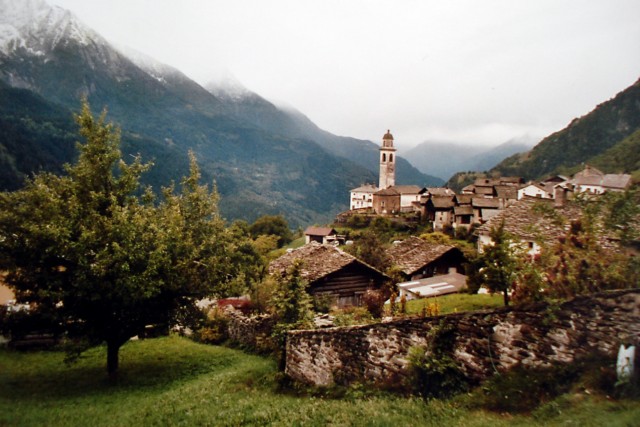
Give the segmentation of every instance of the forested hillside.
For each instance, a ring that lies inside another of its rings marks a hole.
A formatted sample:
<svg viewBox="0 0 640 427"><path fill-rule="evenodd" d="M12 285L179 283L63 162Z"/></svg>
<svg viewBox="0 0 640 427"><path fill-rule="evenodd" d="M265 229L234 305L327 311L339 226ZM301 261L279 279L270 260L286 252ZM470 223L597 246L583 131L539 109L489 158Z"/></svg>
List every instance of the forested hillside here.
<svg viewBox="0 0 640 427"><path fill-rule="evenodd" d="M636 83L618 94L612 99L599 105L590 113L580 118L575 119L565 128L545 138L529 152L512 156L506 159L491 171L505 175L515 175L530 179L539 178L552 173L567 173L574 167L586 162L614 147L640 128L640 79ZM634 172L628 168L634 166L628 162L617 164L615 159L622 160L624 150L627 144L618 150L619 156L606 155L606 172Z"/></svg>

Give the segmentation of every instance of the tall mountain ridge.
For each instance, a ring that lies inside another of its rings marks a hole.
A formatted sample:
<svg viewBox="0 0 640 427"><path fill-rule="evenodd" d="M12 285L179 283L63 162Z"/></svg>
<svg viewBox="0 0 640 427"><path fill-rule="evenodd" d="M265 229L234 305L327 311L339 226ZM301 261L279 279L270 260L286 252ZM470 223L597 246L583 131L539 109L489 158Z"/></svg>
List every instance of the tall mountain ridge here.
<svg viewBox="0 0 640 427"><path fill-rule="evenodd" d="M609 173L639 173L637 162L629 161L624 157L637 159L637 152L627 151L637 144L637 137L627 141L629 137L640 129L640 79L629 87L619 93L613 98L598 105L590 113L575 119L565 128L546 137L528 152L514 155L504 160L489 172L504 175L515 175L530 179L542 178L546 175L557 173L566 174L574 172L585 163L603 166L603 171Z"/></svg>
<svg viewBox="0 0 640 427"><path fill-rule="evenodd" d="M264 214L284 214L294 226L326 221L348 206L348 190L367 182L377 182L379 146L372 142L336 136L320 129L300 112L281 109L249 90L238 91L228 87L206 89L176 69L148 58L118 49L63 9L50 6L42 0L0 0L0 164L3 168L0 184L4 189L17 189L27 176L39 170L61 171L61 164L73 160L77 132L70 113L79 110L81 98L86 97L95 110L108 109L108 119L122 127L123 151L127 154L139 153L156 164L144 179L156 189L188 173L187 151L191 149L196 154L205 180L215 181L221 196L220 209L227 219L242 218L251 221ZM438 186L443 181L420 172L403 159L398 159L398 183Z"/></svg>

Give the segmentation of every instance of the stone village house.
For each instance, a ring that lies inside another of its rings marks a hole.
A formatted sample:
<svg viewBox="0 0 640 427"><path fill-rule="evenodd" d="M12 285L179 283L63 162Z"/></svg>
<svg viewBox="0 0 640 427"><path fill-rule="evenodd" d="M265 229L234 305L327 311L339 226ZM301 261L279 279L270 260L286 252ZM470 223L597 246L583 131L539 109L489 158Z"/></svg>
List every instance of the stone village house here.
<svg viewBox="0 0 640 427"><path fill-rule="evenodd" d="M464 272L463 265L465 259L462 251L454 246L438 244L429 242L417 237L413 236L402 241L392 244L386 253L390 259L391 265L398 266L402 274L407 280L415 280L449 273L453 271L460 273Z"/></svg>
<svg viewBox="0 0 640 427"><path fill-rule="evenodd" d="M483 247L493 244L490 236L492 229L504 222L504 230L520 242L522 247L526 250L528 255L533 256L540 254L543 243L552 243L556 241L568 231L571 219L578 218L581 214L581 210L576 204L565 200L565 196L557 195L557 200L531 197L525 198L515 203L492 218L476 230L478 238L478 251L482 252Z"/></svg>
<svg viewBox="0 0 640 427"><path fill-rule="evenodd" d="M338 240L338 236L336 230L329 227L325 227L311 226L306 229L304 233L305 237L305 245L313 241L323 244L327 244L339 241Z"/></svg>
<svg viewBox="0 0 640 427"><path fill-rule="evenodd" d="M301 277L309 283L308 291L313 296L326 295L331 296L338 307L362 305L362 295L369 289L380 289L384 283L390 280L388 276L340 249L331 245L324 245L313 241L308 244L285 254L270 263L268 272L272 275L284 275L297 259L302 261Z"/></svg>

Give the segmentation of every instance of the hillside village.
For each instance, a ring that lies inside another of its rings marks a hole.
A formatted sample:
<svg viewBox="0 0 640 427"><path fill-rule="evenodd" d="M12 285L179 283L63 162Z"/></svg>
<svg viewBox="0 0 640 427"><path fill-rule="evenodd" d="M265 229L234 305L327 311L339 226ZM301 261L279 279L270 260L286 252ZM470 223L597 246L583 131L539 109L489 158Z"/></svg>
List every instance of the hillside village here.
<svg viewBox="0 0 640 427"><path fill-rule="evenodd" d="M564 218L577 218L581 215L580 208L570 201L582 195L597 196L609 192L623 192L631 186L631 176L627 174L605 174L597 169L586 165L583 170L570 177L555 175L541 181L526 182L518 177L482 178L463 188L460 194L455 194L450 188L409 185L396 185L395 147L393 135L388 130L383 136L380 148L380 168L378 185L369 184L350 190L351 209L338 215L335 222L336 226L343 225L355 216L369 218L385 218L429 225L433 231L468 234L472 233L477 241L477 251L482 252L484 247L492 244L491 231L502 223L509 234L518 240L529 256L540 255L542 244L554 242L567 232L567 224L559 224L548 216L540 215L538 211L545 206ZM283 274L297 260L302 260L302 277L309 282L309 291L312 295L330 297L340 307L363 304L363 295L370 289L381 289L384 283L392 278L337 247L348 242L334 228L312 226L305 229L305 246L291 251L271 263L269 270L271 274ZM465 264L470 262L459 249L452 245L432 243L416 237L397 240L385 251L389 264L379 268L383 270L395 265L401 274L401 280L395 282L395 294L411 299L458 292L466 288ZM601 247L609 249L616 245L602 238Z"/></svg>
<svg viewBox="0 0 640 427"><path fill-rule="evenodd" d="M622 42L639 42L638 5L593 2L580 8L530 3L414 2L399 9L395 4L345 4L290 2L142 2L135 8L65 0L74 11L39 0L0 0L0 426L290 425L473 426L534 425L638 425L640 413L640 245L640 84L635 63L607 62L598 38L618 42L619 55L634 51ZM222 65L233 58L259 77L261 96L236 81L197 81L188 73L112 43L114 34L131 43L143 35L164 54L197 54L193 63ZM452 158L469 147L515 141L540 141L532 150L459 167ZM571 119L608 95L631 75L636 82L582 117ZM116 29L108 38L75 17L75 11ZM379 139L367 132L382 117L395 125ZM282 85L305 104L277 97ZM456 172L446 184L434 163ZM399 157L400 149L416 143L424 148ZM542 41L538 29L561 28ZM562 115L555 106L581 101Z"/></svg>
<svg viewBox="0 0 640 427"><path fill-rule="evenodd" d="M353 215L370 215L393 216L413 213L419 215L421 221L431 223L434 230L441 231L450 228L454 229L481 225L518 201L529 198L555 200L560 204L572 194L586 193L596 195L611 191L624 191L631 186L631 174L606 174L588 165L581 171L570 177L555 175L540 181L525 182L519 177L478 178L474 183L463 188L460 194L455 194L450 188L436 187L421 187L417 185L395 185L395 173L393 137L388 131L384 136L380 152L380 177L378 186L367 184L350 190L350 210L338 215L338 223Z"/></svg>

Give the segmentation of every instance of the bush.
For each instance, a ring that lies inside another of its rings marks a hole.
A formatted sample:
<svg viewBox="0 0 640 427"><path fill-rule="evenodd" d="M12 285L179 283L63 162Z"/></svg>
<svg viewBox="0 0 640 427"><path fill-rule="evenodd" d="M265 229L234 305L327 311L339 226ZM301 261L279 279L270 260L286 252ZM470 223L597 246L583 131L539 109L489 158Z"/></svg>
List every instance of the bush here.
<svg viewBox="0 0 640 427"><path fill-rule="evenodd" d="M315 312L322 313L329 313L332 307L335 303L335 298L329 294L326 293L322 294L318 294L314 295L313 300L313 308Z"/></svg>
<svg viewBox="0 0 640 427"><path fill-rule="evenodd" d="M346 326L367 324L372 323L374 319L369 311L364 307L356 307L350 306L338 311L333 313L334 317L334 326Z"/></svg>
<svg viewBox="0 0 640 427"><path fill-rule="evenodd" d="M432 328L428 335L428 343L426 347L420 346L411 348L409 354L411 385L415 393L426 398L439 398L448 397L468 389L468 382L452 355L456 331L453 326L441 323L439 326Z"/></svg>
<svg viewBox="0 0 640 427"><path fill-rule="evenodd" d="M352 215L352 216L348 218L346 225L351 228L364 228L370 225L370 218L364 215Z"/></svg>
<svg viewBox="0 0 640 427"><path fill-rule="evenodd" d="M369 289L363 294L363 301L367 310L373 317L378 319L382 317L384 311L384 307L385 299L383 292L379 290Z"/></svg>
<svg viewBox="0 0 640 427"><path fill-rule="evenodd" d="M228 337L227 329L228 323L228 319L223 310L217 307L215 307L209 311L202 327L199 328L194 334L194 339L199 342L207 344L219 344L225 341Z"/></svg>

